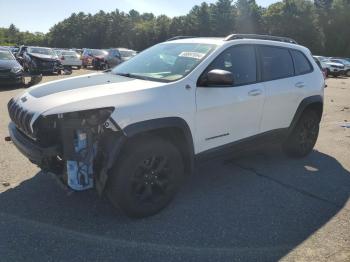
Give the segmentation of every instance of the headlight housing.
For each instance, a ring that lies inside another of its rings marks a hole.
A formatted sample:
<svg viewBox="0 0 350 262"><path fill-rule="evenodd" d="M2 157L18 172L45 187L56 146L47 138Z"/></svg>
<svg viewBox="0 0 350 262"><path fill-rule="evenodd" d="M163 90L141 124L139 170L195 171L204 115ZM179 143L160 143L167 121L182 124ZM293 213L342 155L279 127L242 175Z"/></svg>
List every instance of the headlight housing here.
<svg viewBox="0 0 350 262"><path fill-rule="evenodd" d="M65 119L81 121L81 124L84 125L94 126L102 124L107 121L107 120L113 112L114 111L114 107L108 107L104 108L94 109L65 113L61 114L58 114L58 118L61 119Z"/></svg>
<svg viewBox="0 0 350 262"><path fill-rule="evenodd" d="M95 127L99 125L103 125L108 119L113 112L115 107L106 107L108 108L103 108L71 112L58 114L44 115L46 116L41 115L35 122L33 128L35 135L39 132L44 132L49 129L51 130L56 129L60 127L71 128L76 128L76 129L89 127Z"/></svg>

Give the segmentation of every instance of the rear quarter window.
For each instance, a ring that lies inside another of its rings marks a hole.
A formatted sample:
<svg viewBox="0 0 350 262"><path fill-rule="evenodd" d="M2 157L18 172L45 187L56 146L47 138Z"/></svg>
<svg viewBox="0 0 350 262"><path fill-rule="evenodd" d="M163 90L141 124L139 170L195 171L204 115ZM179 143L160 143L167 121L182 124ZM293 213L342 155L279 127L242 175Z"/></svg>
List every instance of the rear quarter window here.
<svg viewBox="0 0 350 262"><path fill-rule="evenodd" d="M303 53L299 51L295 50L291 50L292 55L294 63L295 69L295 74L298 75L306 74L312 72L313 70L311 63L309 61Z"/></svg>
<svg viewBox="0 0 350 262"><path fill-rule="evenodd" d="M258 48L260 57L262 72L262 80L265 81L280 79L294 76L294 69L293 62L292 58L288 49L284 48L275 47L269 46L259 46Z"/></svg>

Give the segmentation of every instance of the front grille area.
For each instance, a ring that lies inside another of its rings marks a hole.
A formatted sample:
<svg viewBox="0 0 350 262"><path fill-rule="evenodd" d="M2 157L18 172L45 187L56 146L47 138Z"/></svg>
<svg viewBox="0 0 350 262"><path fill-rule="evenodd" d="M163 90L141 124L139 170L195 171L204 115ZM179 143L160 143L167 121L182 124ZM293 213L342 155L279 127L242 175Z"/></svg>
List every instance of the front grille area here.
<svg viewBox="0 0 350 262"><path fill-rule="evenodd" d="M24 109L13 100L15 99L11 99L8 104L8 109L11 120L15 123L17 128L19 129L27 135L31 137L33 137L33 133L30 127L30 124L32 119L34 115L35 114Z"/></svg>

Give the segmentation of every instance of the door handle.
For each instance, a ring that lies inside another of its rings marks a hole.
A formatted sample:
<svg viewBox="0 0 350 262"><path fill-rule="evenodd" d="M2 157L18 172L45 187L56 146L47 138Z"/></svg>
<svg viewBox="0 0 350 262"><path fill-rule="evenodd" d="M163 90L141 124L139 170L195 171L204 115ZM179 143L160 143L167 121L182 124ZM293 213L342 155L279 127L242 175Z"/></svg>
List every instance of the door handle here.
<svg viewBox="0 0 350 262"><path fill-rule="evenodd" d="M254 89L248 92L249 97L250 96L257 96L261 94L263 92L259 89Z"/></svg>
<svg viewBox="0 0 350 262"><path fill-rule="evenodd" d="M297 82L295 85L295 87L299 88L303 88L305 86L304 82Z"/></svg>

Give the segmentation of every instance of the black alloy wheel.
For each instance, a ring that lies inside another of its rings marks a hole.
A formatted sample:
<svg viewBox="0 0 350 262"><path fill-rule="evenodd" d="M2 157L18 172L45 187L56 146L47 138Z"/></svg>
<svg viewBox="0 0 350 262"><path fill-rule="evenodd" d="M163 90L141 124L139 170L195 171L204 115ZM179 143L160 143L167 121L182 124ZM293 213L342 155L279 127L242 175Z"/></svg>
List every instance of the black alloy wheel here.
<svg viewBox="0 0 350 262"><path fill-rule="evenodd" d="M149 136L145 136L133 140L128 143L122 151L119 158L116 162L106 186L107 195L109 199L114 206L119 208L127 215L131 217L145 217L155 214L168 205L178 190L183 181L184 175L184 168L182 155L174 144L159 137Z"/></svg>

